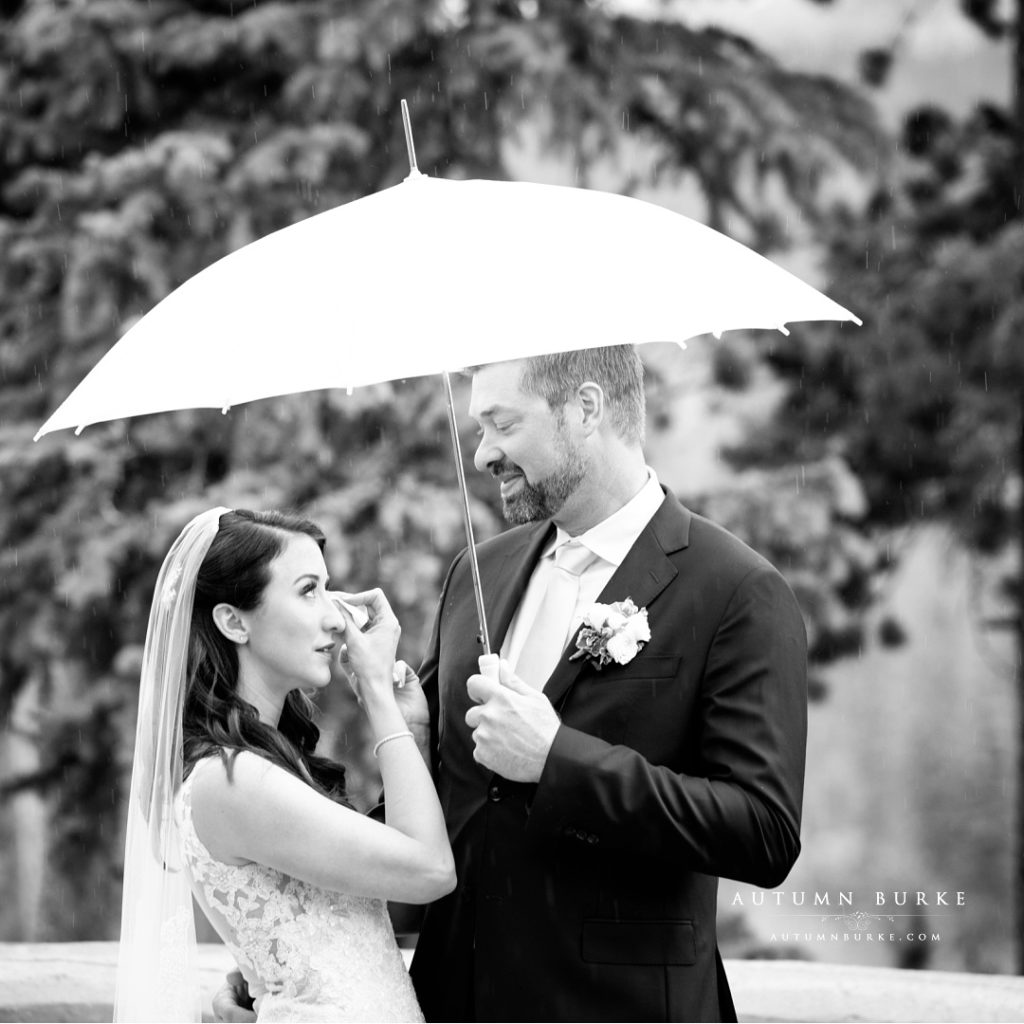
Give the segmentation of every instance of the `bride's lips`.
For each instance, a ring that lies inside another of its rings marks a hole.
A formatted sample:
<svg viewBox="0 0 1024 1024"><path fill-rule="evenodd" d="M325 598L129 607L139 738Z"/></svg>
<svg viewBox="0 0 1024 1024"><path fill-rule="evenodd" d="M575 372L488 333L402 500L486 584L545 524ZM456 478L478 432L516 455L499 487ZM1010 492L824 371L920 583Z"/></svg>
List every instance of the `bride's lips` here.
<svg viewBox="0 0 1024 1024"><path fill-rule="evenodd" d="M502 498L507 498L513 490L517 489L522 484L523 478L522 474L512 474L502 479L500 486L500 493Z"/></svg>

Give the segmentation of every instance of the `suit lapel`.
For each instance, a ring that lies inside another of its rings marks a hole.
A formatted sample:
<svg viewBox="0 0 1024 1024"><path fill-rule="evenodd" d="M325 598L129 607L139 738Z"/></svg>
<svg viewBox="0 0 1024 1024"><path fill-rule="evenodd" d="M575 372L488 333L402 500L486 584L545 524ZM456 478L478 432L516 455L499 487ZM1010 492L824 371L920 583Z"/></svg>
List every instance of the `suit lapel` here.
<svg viewBox="0 0 1024 1024"><path fill-rule="evenodd" d="M688 546L691 515L669 491L665 499L599 596L598 603L610 603L631 598L640 609L649 606L679 573L668 555ZM565 697L587 661L586 657L570 661L571 654L575 652L577 632L569 643L567 651L556 667L542 691L556 708Z"/></svg>

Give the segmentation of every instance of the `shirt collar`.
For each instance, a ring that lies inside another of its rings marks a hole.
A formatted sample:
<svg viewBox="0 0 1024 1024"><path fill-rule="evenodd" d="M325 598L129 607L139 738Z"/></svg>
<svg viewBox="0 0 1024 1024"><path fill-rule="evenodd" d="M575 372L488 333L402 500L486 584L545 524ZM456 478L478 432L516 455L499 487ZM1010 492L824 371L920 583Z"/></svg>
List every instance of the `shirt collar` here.
<svg viewBox="0 0 1024 1024"><path fill-rule="evenodd" d="M617 511L575 538L557 525L555 538L545 547L544 556L549 555L560 545L574 538L605 561L618 567L665 498L654 469L646 467L648 478L639 492Z"/></svg>

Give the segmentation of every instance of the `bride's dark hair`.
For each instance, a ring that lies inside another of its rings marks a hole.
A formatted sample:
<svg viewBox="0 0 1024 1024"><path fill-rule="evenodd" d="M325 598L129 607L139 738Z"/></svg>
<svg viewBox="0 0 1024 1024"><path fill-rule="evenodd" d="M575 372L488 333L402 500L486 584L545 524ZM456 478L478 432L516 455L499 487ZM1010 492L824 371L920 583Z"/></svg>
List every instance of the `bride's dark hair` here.
<svg viewBox="0 0 1024 1024"><path fill-rule="evenodd" d="M222 514L218 530L199 570L192 615L183 714L183 750L185 778L199 760L216 752L222 757L230 774L234 757L242 750L250 750L299 777L331 799L345 804L345 768L334 760L314 754L320 731L312 720L314 705L300 690L293 690L287 695L277 729L260 721L256 708L237 694L238 660L235 645L220 632L211 615L216 604L226 603L247 611L258 607L270 578L270 564L281 552L290 533L310 536L323 551L326 539L317 524L288 512L236 510Z"/></svg>

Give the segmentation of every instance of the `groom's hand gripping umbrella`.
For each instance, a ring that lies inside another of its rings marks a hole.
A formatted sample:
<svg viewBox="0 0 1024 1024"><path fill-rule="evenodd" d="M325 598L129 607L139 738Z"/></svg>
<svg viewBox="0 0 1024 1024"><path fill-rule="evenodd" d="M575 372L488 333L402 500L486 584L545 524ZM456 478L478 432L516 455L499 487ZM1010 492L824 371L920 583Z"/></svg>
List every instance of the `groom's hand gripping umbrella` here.
<svg viewBox="0 0 1024 1024"><path fill-rule="evenodd" d="M786 330L786 323L808 320L861 321L849 311L759 254L692 219L644 201L598 191L516 182L442 180L419 174L406 121L412 171L403 183L286 227L225 256L178 287L127 331L35 434L161 411L201 407L222 408L277 395L443 373L468 366L572 349L630 343L685 340L705 333L754 328ZM489 648L449 386L449 408L485 654Z"/></svg>

